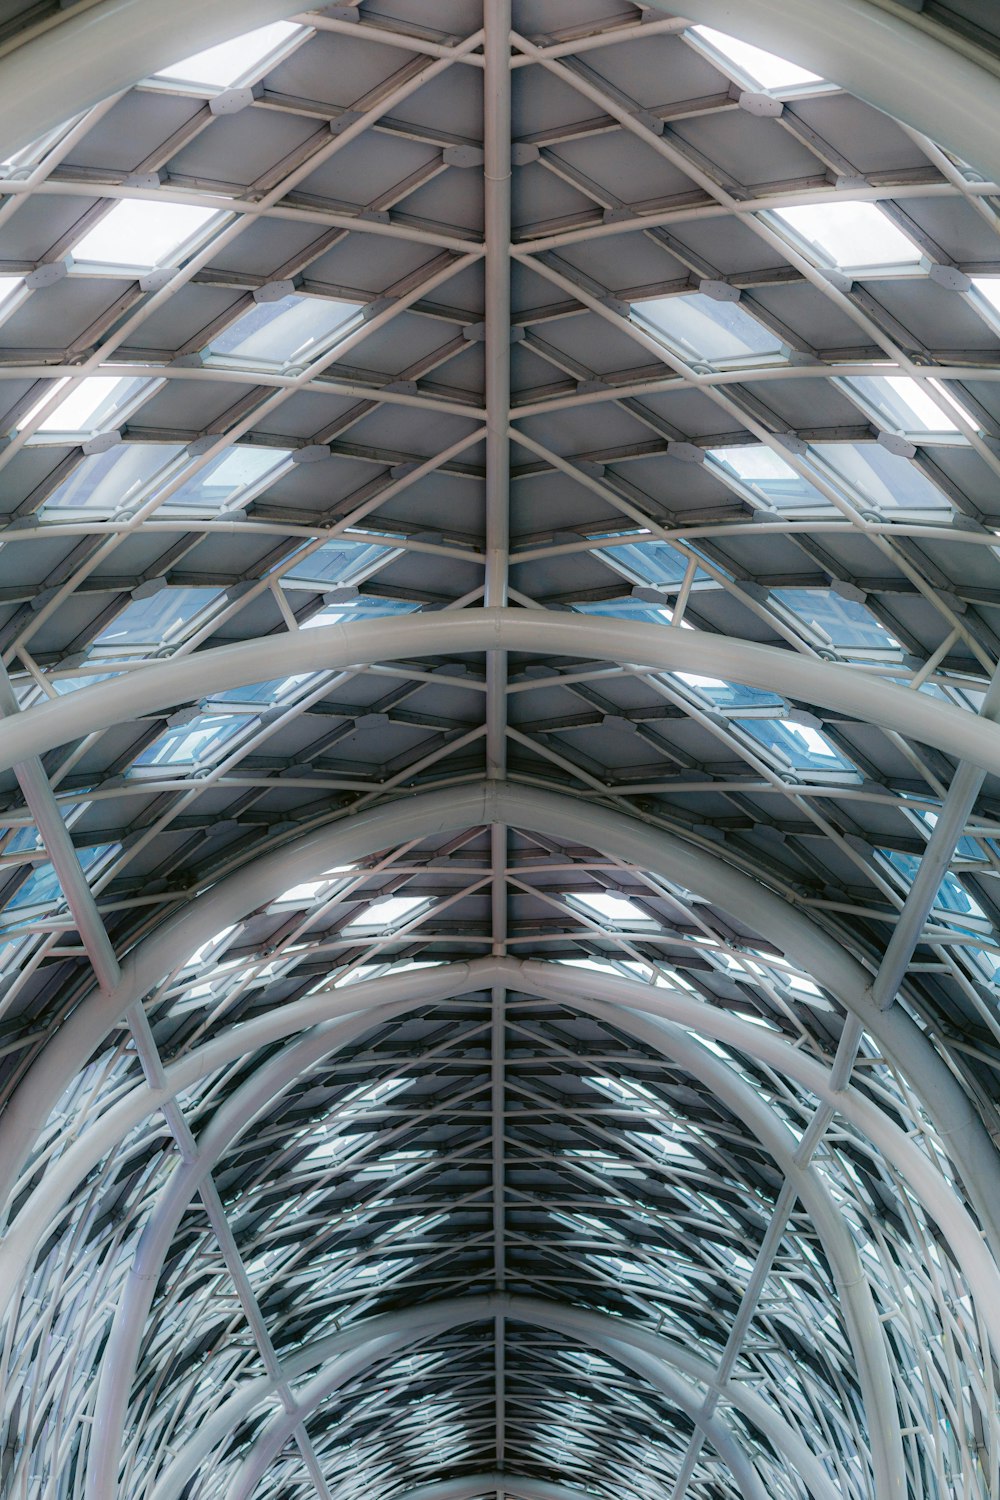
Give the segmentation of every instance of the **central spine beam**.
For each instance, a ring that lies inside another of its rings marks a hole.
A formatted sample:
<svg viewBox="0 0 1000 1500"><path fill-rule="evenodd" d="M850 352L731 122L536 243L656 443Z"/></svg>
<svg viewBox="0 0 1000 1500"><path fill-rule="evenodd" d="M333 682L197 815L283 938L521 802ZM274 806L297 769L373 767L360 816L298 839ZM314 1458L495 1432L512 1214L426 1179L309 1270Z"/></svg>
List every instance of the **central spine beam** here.
<svg viewBox="0 0 1000 1500"><path fill-rule="evenodd" d="M511 189L511 0L484 0L484 151L486 476L485 509L486 556L484 606L505 608L508 601L510 498ZM492 991L492 1065L491 1069L494 1278L497 1291L503 1291L506 1281L504 1124L505 1080L505 990L495 986ZM506 775L507 657L503 650L487 652L487 776L501 780ZM491 831L493 953L506 953L507 903L506 879L507 847L506 828L496 825ZM495 1318L495 1446L497 1470L504 1466L506 1417L505 1324L502 1314Z"/></svg>

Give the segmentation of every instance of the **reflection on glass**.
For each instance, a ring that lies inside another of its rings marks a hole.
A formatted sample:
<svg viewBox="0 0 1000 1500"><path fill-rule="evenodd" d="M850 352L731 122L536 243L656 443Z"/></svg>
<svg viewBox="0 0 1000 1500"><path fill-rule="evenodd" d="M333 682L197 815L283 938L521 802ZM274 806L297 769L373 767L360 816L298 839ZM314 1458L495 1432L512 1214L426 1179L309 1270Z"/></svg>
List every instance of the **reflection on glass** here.
<svg viewBox="0 0 1000 1500"><path fill-rule="evenodd" d="M359 322L363 305L324 298L290 295L277 301L258 303L212 340L206 351L213 360L253 368L272 368L285 370L304 367L332 346L338 334L342 334Z"/></svg>
<svg viewBox="0 0 1000 1500"><path fill-rule="evenodd" d="M189 204L134 199L120 201L93 226L71 249L74 261L86 264L148 270L172 261L192 241L201 235L212 222L222 217L218 210Z"/></svg>
<svg viewBox="0 0 1000 1500"><path fill-rule="evenodd" d="M221 595L219 590L208 587L164 588L148 599L135 600L127 605L118 616L95 637L93 643L94 647L158 647L178 637L185 627Z"/></svg>
<svg viewBox="0 0 1000 1500"><path fill-rule="evenodd" d="M768 506L791 507L812 507L829 505L826 498L777 454L761 444L709 450L708 456L715 466Z"/></svg>
<svg viewBox="0 0 1000 1500"><path fill-rule="evenodd" d="M718 366L760 362L780 355L784 347L780 339L735 302L718 301L700 293L656 299L633 304L633 315L661 335L674 350L689 362L703 362Z"/></svg>
<svg viewBox="0 0 1000 1500"><path fill-rule="evenodd" d="M917 265L921 259L921 251L876 204L867 202L847 202L839 200L792 206L774 211L774 217L807 243L821 263L846 270Z"/></svg>
<svg viewBox="0 0 1000 1500"><path fill-rule="evenodd" d="M908 459L892 454L877 443L859 444L818 444L812 451L853 487L865 505L880 509L936 509L950 512L952 508L946 496Z"/></svg>
<svg viewBox="0 0 1000 1500"><path fill-rule="evenodd" d="M194 507L215 511L239 499L244 500L289 460L291 451L244 445L236 445L217 456L181 485L168 499L167 507Z"/></svg>
<svg viewBox="0 0 1000 1500"><path fill-rule="evenodd" d="M960 430L939 402L934 399L933 390L910 377L854 377L846 379L844 384L861 399L863 405L878 416L887 427L903 434L954 434Z"/></svg>
<svg viewBox="0 0 1000 1500"><path fill-rule="evenodd" d="M772 53L707 26L697 25L690 30L712 49L733 64L749 79L765 90L789 88L802 84L822 81L818 75Z"/></svg>
<svg viewBox="0 0 1000 1500"><path fill-rule="evenodd" d="M810 588L806 589L779 589L773 591L772 598L786 609L823 641L835 647L882 648L898 649L899 643L880 624L867 608L859 602L843 598L830 589Z"/></svg>
<svg viewBox="0 0 1000 1500"><path fill-rule="evenodd" d="M166 470L184 450L180 445L125 443L110 449L104 453L83 458L70 474L47 498L40 513L44 517L48 512L84 510L91 514L110 516L131 506L156 476Z"/></svg>

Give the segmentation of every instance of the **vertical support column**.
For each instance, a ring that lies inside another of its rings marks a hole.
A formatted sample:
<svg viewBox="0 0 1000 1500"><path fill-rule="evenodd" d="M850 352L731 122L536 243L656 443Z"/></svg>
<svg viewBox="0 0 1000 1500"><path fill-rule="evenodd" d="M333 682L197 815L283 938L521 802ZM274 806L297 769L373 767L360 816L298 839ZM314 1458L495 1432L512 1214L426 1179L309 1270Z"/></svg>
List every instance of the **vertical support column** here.
<svg viewBox="0 0 1000 1500"><path fill-rule="evenodd" d="M484 46L484 203L485 255L486 556L484 606L506 608L508 598L510 510L510 338L511 316L510 267L511 207L511 0L483 0ZM494 1284L499 1293L505 1288L504 1129L505 1075L505 989L499 985L492 990L492 1068L491 1072ZM502 780L506 775L507 661L504 650L487 652L487 777ZM507 895L506 884L507 830L500 824L491 828L493 954L506 953ZM503 1470L505 1443L505 1325L502 1313L495 1317L495 1428L496 1469Z"/></svg>

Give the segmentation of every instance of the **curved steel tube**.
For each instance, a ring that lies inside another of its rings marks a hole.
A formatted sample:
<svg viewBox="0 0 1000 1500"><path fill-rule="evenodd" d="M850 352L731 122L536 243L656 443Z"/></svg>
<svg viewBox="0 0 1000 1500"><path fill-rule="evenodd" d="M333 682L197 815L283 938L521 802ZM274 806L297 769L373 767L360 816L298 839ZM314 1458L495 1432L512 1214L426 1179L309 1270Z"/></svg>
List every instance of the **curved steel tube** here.
<svg viewBox="0 0 1000 1500"><path fill-rule="evenodd" d="M127 1009L177 967L178 954L190 953L224 927L238 921L278 892L334 865L350 863L372 851L407 840L497 822L586 843L681 884L733 914L778 947L856 1014L913 1086L946 1143L999 1260L1000 1254L1000 1165L991 1137L959 1084L924 1035L900 1007L884 1013L871 1001L868 973L832 937L778 895L713 854L617 813L557 794L514 786L485 783L403 799L316 831L260 859L217 885L142 943L122 962L122 985L112 994L92 993L54 1035L12 1097L0 1126L0 1197L7 1198L37 1134L82 1061L96 1049Z"/></svg>

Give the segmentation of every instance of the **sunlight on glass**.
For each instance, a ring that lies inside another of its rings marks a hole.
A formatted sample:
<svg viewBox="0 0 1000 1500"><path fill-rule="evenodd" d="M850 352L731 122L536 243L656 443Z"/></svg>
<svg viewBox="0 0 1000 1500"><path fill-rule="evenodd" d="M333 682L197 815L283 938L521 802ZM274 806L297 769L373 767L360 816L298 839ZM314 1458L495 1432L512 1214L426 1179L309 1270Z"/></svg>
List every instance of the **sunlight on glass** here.
<svg viewBox="0 0 1000 1500"><path fill-rule="evenodd" d="M149 269L168 261L188 242L221 216L218 210L191 205L137 199L118 202L72 249L73 260L83 263L142 269Z"/></svg>
<svg viewBox="0 0 1000 1500"><path fill-rule="evenodd" d="M818 252L818 257L833 266L843 269L917 265L921 258L921 250L874 203L838 200L834 202L817 203L793 206L774 211L774 216L786 225Z"/></svg>
<svg viewBox="0 0 1000 1500"><path fill-rule="evenodd" d="M274 302L258 303L212 340L207 351L210 356L253 368L272 367L285 368L302 366L327 350L360 321L363 304L337 301L330 298L291 295Z"/></svg>
<svg viewBox="0 0 1000 1500"><path fill-rule="evenodd" d="M692 28L693 33L732 63L763 89L779 89L807 83L822 81L820 76L768 51L706 26L697 25Z"/></svg>
<svg viewBox="0 0 1000 1500"><path fill-rule="evenodd" d="M286 42L304 31L304 27L288 22L278 22L257 29L199 52L158 71L153 77L223 88L231 87L260 69L261 65Z"/></svg>
<svg viewBox="0 0 1000 1500"><path fill-rule="evenodd" d="M571 899L590 909L604 920L612 922L636 922L649 923L651 919L644 911L628 899L606 892L572 892Z"/></svg>
<svg viewBox="0 0 1000 1500"><path fill-rule="evenodd" d="M426 897L390 897L376 902L346 924L346 928L381 928L396 925L416 909L426 903Z"/></svg>
<svg viewBox="0 0 1000 1500"><path fill-rule="evenodd" d="M783 350L783 342L735 302L722 302L700 293L649 300L633 305L633 313L661 334L679 353L688 358L718 364L774 357Z"/></svg>
<svg viewBox="0 0 1000 1500"><path fill-rule="evenodd" d="M903 433L957 433L960 429L921 383L910 377L855 377L846 379L845 384L892 427Z"/></svg>
<svg viewBox="0 0 1000 1500"><path fill-rule="evenodd" d="M83 380L39 422L36 431L81 434L96 432L110 425L112 419L131 397L138 394L145 381L128 377L93 376ZM28 426L55 394L69 384L69 377L47 386L43 395L18 422L19 431Z"/></svg>

